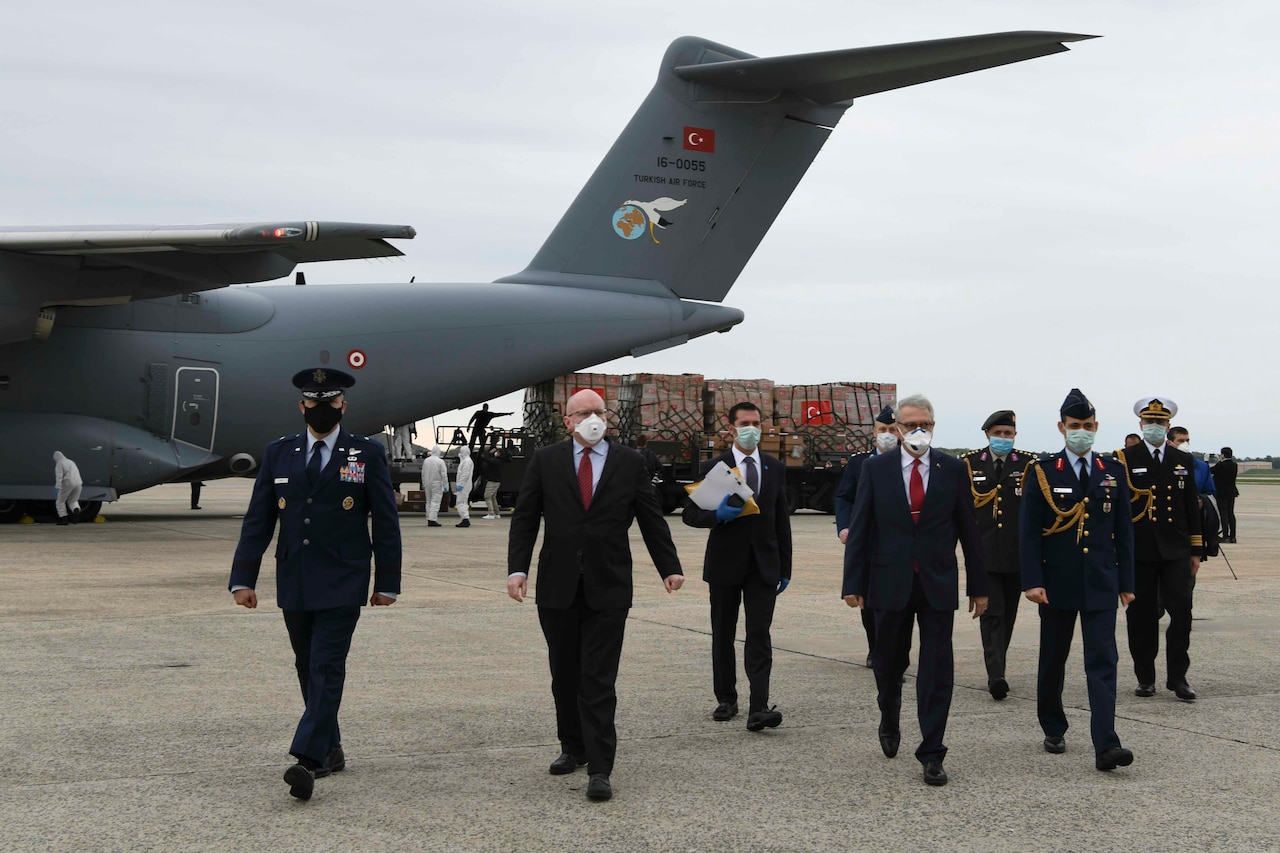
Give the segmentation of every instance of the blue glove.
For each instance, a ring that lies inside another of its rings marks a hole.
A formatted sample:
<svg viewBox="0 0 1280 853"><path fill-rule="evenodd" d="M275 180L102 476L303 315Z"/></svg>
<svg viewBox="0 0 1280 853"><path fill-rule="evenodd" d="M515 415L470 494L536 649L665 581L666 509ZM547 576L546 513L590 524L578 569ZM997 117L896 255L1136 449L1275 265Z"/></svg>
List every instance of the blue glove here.
<svg viewBox="0 0 1280 853"><path fill-rule="evenodd" d="M778 589L777 587L776 595L781 595L788 587L790 582L790 578L784 578L779 579Z"/></svg>
<svg viewBox="0 0 1280 853"><path fill-rule="evenodd" d="M730 505L729 500L730 496L726 495L715 510L718 523L725 523L734 520L741 514L743 507Z"/></svg>
<svg viewBox="0 0 1280 853"><path fill-rule="evenodd" d="M455 488L455 492L457 493L461 493L462 491L462 486L460 485L456 485Z"/></svg>

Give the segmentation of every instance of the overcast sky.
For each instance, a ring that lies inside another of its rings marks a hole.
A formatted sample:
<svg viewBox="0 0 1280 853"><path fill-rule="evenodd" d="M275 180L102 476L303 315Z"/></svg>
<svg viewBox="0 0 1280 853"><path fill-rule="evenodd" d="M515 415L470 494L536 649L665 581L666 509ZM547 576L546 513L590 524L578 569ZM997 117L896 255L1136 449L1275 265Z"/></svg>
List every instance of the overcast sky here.
<svg viewBox="0 0 1280 853"><path fill-rule="evenodd" d="M6 49L0 57L0 223L12 225L329 219L411 224L419 231L400 260L310 266L307 281L489 281L525 266L649 90L665 47L678 35L698 35L764 56L1013 30L1050 30L1102 35L1059 55L859 99L839 125L725 301L747 313L733 332L598 368L608 372L698 372L710 378L767 378L786 384L877 380L932 397L941 446L976 446L985 415L1004 407L1018 411L1020 447L1057 449L1056 417L1066 391L1080 386L1100 410L1100 447L1113 448L1137 425L1131 405L1142 394L1170 395L1198 451L1232 445L1238 455L1280 454L1276 269L1280 165L1280 6L1273 2L886 2L687 2L658 5L590 2L170 3L122 1L19 5L5 12Z"/></svg>

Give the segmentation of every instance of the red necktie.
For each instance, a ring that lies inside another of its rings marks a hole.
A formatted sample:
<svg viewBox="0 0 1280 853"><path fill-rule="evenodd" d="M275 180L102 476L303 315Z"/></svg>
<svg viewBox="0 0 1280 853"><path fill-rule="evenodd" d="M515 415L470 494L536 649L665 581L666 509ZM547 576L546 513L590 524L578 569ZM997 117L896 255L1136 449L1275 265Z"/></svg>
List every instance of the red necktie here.
<svg viewBox="0 0 1280 853"><path fill-rule="evenodd" d="M918 523L925 495L922 476L920 472L921 461L915 458L910 477L910 505L913 523ZM919 573L918 561L913 566L913 572Z"/></svg>
<svg viewBox="0 0 1280 853"><path fill-rule="evenodd" d="M584 509L589 509L593 492L593 471L590 457L591 451L588 447L583 451L578 471L578 479L582 501Z"/></svg>
<svg viewBox="0 0 1280 853"><path fill-rule="evenodd" d="M925 495L922 476L920 472L921 461L917 458L913 463L912 471L910 477L910 505L913 521L918 523Z"/></svg>

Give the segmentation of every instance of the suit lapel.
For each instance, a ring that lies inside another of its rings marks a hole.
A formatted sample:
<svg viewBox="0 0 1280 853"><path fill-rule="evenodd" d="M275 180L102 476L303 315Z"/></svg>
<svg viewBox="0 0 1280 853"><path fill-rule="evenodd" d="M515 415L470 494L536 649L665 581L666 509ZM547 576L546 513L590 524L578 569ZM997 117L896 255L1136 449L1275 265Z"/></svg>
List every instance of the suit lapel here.
<svg viewBox="0 0 1280 853"><path fill-rule="evenodd" d="M593 504L613 474L621 464L619 448L611 445L605 458L603 470L595 487L592 500ZM593 453L592 460L593 465L600 463ZM578 498L581 502L581 494Z"/></svg>
<svg viewBox="0 0 1280 853"><path fill-rule="evenodd" d="M930 477L921 511L921 521L928 515L931 518L937 507L944 501L942 490L946 483L946 479L948 475L942 465L940 455L931 450L929 454L929 463Z"/></svg>
<svg viewBox="0 0 1280 853"><path fill-rule="evenodd" d="M904 481L901 452L900 450L894 458L894 464L886 467L890 480L890 490L893 503L898 506L906 519L908 525L912 524L913 520L911 514L909 496Z"/></svg>

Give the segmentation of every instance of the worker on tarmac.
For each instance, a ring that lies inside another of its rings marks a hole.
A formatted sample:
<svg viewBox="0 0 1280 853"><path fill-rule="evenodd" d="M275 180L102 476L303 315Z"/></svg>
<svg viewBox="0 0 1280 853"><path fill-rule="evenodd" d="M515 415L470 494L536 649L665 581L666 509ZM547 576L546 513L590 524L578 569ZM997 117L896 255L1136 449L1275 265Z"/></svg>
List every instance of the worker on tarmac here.
<svg viewBox="0 0 1280 853"><path fill-rule="evenodd" d="M469 498L473 486L474 464L470 457L471 453L470 448L464 445L458 449L459 463L455 478L456 507L461 520L456 526L462 528L470 527L469 512Z"/></svg>
<svg viewBox="0 0 1280 853"><path fill-rule="evenodd" d="M438 516L443 496L448 483L448 474L441 447L437 445L432 448L422 464L421 483L426 499L426 510L429 527L440 527Z"/></svg>

